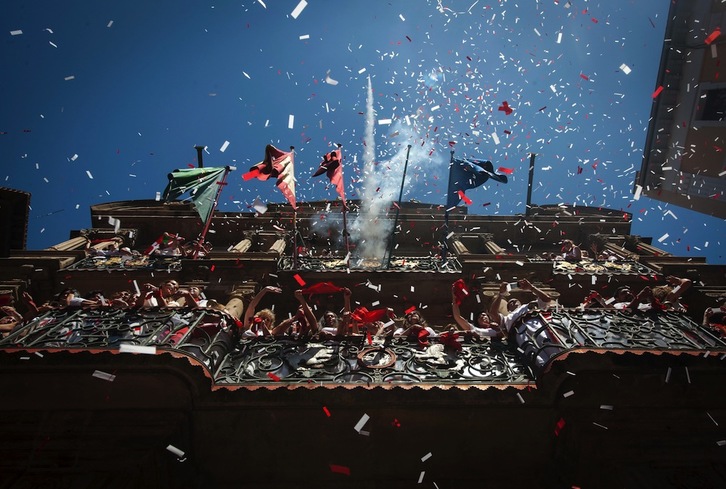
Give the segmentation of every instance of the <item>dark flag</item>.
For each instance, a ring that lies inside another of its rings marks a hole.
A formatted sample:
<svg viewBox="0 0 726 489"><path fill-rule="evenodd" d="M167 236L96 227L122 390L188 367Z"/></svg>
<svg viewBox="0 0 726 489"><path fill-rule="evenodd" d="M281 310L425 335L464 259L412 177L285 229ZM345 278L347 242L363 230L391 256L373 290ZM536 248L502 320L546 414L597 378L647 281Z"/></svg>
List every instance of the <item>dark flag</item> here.
<svg viewBox="0 0 726 489"><path fill-rule="evenodd" d="M286 152L278 149L271 145L267 145L265 149L265 156L263 161L250 168L250 171L243 175L243 180L248 180L255 178L265 181L272 177L277 179L276 185L286 198L294 209L296 209L294 166L294 157L293 152Z"/></svg>
<svg viewBox="0 0 726 489"><path fill-rule="evenodd" d="M469 159L462 159L456 158L452 160L448 189L446 209L449 209L456 206L462 198L465 198L464 191L475 188L480 186L490 179L494 180L500 183L507 183L508 180L506 175L495 173L491 162Z"/></svg>
<svg viewBox="0 0 726 489"><path fill-rule="evenodd" d="M325 155L318 169L313 175L314 178L325 173L333 185L334 185L345 206L346 201L345 197L343 176L342 171L342 152L340 148Z"/></svg>

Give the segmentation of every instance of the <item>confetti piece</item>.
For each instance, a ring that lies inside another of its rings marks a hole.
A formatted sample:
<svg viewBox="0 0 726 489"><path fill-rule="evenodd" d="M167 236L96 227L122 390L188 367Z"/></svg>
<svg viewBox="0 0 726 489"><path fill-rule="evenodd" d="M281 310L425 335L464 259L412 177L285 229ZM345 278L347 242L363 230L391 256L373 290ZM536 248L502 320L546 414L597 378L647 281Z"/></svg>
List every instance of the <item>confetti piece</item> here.
<svg viewBox="0 0 726 489"><path fill-rule="evenodd" d="M500 173L504 173L505 174L510 175L514 173L514 170L510 168L502 167L498 167L497 171Z"/></svg>
<svg viewBox="0 0 726 489"><path fill-rule="evenodd" d="M669 383L669 381L671 374L671 367L668 367L665 379L665 383Z"/></svg>
<svg viewBox="0 0 726 489"><path fill-rule="evenodd" d="M363 415L354 427L355 431L360 433L361 430L370 418L367 414L364 413Z"/></svg>
<svg viewBox="0 0 726 489"><path fill-rule="evenodd" d="M691 380L689 370L687 366L685 368L686 378L687 376L687 381L690 385L691 384Z"/></svg>
<svg viewBox="0 0 726 489"><path fill-rule="evenodd" d="M349 467L340 465L330 464L330 468L331 472L336 473L337 473L349 476L350 475L350 471Z"/></svg>
<svg viewBox="0 0 726 489"><path fill-rule="evenodd" d="M634 200L639 200L642 192L642 186L640 185L636 185L636 190L634 196Z"/></svg>
<svg viewBox="0 0 726 489"><path fill-rule="evenodd" d="M280 377L275 374L271 372L267 372L267 377L276 382L278 382L281 380Z"/></svg>
<svg viewBox="0 0 726 489"><path fill-rule="evenodd" d="M184 457L185 452L170 444L165 448L169 451L175 455L180 458Z"/></svg>
<svg viewBox="0 0 726 489"><path fill-rule="evenodd" d="M611 405L602 405L601 404L600 409L604 410L608 410L612 411L613 410L613 406Z"/></svg>
<svg viewBox="0 0 726 489"><path fill-rule="evenodd" d="M70 161L76 161L74 160L78 159L78 154L74 154L70 159Z"/></svg>
<svg viewBox="0 0 726 489"><path fill-rule="evenodd" d="M564 418L560 418L557 422L555 427L555 431L554 432L557 437L560 433L565 426L566 424Z"/></svg>
<svg viewBox="0 0 726 489"><path fill-rule="evenodd" d="M220 152L225 152L228 147L230 143L229 141L225 140L225 141L221 147L220 150Z"/></svg>
<svg viewBox="0 0 726 489"><path fill-rule="evenodd" d="M268 208L266 204L261 201L259 197L258 196L252 206L256 212L262 215L263 214L267 212Z"/></svg>
<svg viewBox="0 0 726 489"><path fill-rule="evenodd" d="M338 81L333 79L329 76L330 70L327 71L325 81L326 83L334 86L338 84ZM326 113L327 111L327 103L326 105Z"/></svg>
<svg viewBox="0 0 726 489"><path fill-rule="evenodd" d="M519 400L523 405L525 402L523 398L520 393L518 393L516 394Z"/></svg>
<svg viewBox="0 0 726 489"><path fill-rule="evenodd" d="M305 286L306 283L303 279L299 274L295 274L293 277L300 286Z"/></svg>
<svg viewBox="0 0 726 489"><path fill-rule="evenodd" d="M112 20L108 22L107 27L108 28L112 27L112 26L114 22L113 20Z"/></svg>
<svg viewBox="0 0 726 489"><path fill-rule="evenodd" d="M425 472L426 471L421 471L418 481L418 484L421 484L424 478Z"/></svg>
<svg viewBox="0 0 726 489"><path fill-rule="evenodd" d="M365 72L366 70L366 68L361 68L358 72L358 74L361 74Z"/></svg>
<svg viewBox="0 0 726 489"><path fill-rule="evenodd" d="M331 417L331 414L329 410L326 406L323 406L323 410L327 417Z"/></svg>
<svg viewBox="0 0 726 489"><path fill-rule="evenodd" d="M433 456L431 452L429 452L421 458L421 461L424 462Z"/></svg>
<svg viewBox="0 0 726 489"><path fill-rule="evenodd" d="M559 32L557 38L556 43L559 44L561 43L562 37L562 32Z"/></svg>
<svg viewBox="0 0 726 489"><path fill-rule="evenodd" d="M399 18L403 21L405 22L405 19L403 15L401 14L399 14Z"/></svg>
<svg viewBox="0 0 726 489"><path fill-rule="evenodd" d="M716 420L709 414L711 413L706 412L706 413L713 423L717 426L719 426L718 422L716 422Z"/></svg>
<svg viewBox="0 0 726 489"><path fill-rule="evenodd" d="M87 176L88 174L89 179L93 179L93 176L89 170L86 170Z"/></svg>
<svg viewBox="0 0 726 489"><path fill-rule="evenodd" d="M663 90L664 86L660 86L653 92L652 97L653 99L657 98Z"/></svg>
<svg viewBox="0 0 726 489"><path fill-rule="evenodd" d="M73 75L68 76L64 77L64 80L67 81L74 80L75 78L75 76Z"/></svg>
<svg viewBox="0 0 726 489"><path fill-rule="evenodd" d="M500 141L498 135L496 133L492 133L491 135L493 140L495 144L496 145L500 144Z"/></svg>
<svg viewBox="0 0 726 489"><path fill-rule="evenodd" d="M392 123L392 119L380 119L379 121L378 119L378 124L381 125L389 125Z"/></svg>
<svg viewBox="0 0 726 489"><path fill-rule="evenodd" d="M11 36L23 35L23 31L21 30L14 30L10 31Z"/></svg>
<svg viewBox="0 0 726 489"><path fill-rule="evenodd" d="M299 40L306 40L310 38L310 35L308 34L304 34L306 35L301 35L299 36Z"/></svg>
<svg viewBox="0 0 726 489"><path fill-rule="evenodd" d="M267 8L265 3L261 0L258 0L258 3L263 6L263 8L267 9L265 8Z"/></svg>
<svg viewBox="0 0 726 489"><path fill-rule="evenodd" d="M726 444L726 440L721 440L716 442L718 446L725 446Z"/></svg>
<svg viewBox="0 0 726 489"><path fill-rule="evenodd" d="M119 352L124 353L130 353L147 354L156 355L156 346L145 346L129 344L121 344L119 348Z"/></svg>
<svg viewBox="0 0 726 489"><path fill-rule="evenodd" d="M294 115L290 114L289 116L288 123L288 127L289 129L293 129L294 125Z"/></svg>
<svg viewBox="0 0 726 489"><path fill-rule="evenodd" d="M658 242L661 243L666 240L669 236L669 235L670 234L666 233L658 239Z"/></svg>
<svg viewBox="0 0 726 489"><path fill-rule="evenodd" d="M704 42L705 42L706 45L710 45L712 43L719 37L721 33L719 28L717 27L712 33L708 35Z"/></svg>
<svg viewBox="0 0 726 489"><path fill-rule="evenodd" d="M574 391L570 390L572 391L569 391L563 394L563 397L566 398L571 396L574 395Z"/></svg>
<svg viewBox="0 0 726 489"><path fill-rule="evenodd" d="M631 73L631 68L627 65L623 63L623 64L620 65L620 70L627 75Z"/></svg>
<svg viewBox="0 0 726 489"><path fill-rule="evenodd" d="M307 1L305 0L300 0L300 1L291 14L292 19L297 19L297 18L307 5Z"/></svg>
<svg viewBox="0 0 726 489"><path fill-rule="evenodd" d="M99 370L95 370L92 375L94 377L111 382L115 381L115 375L104 372Z"/></svg>
<svg viewBox="0 0 726 489"><path fill-rule="evenodd" d="M597 426L603 429L607 430L609 429L605 426L595 422L593 422L593 425Z"/></svg>

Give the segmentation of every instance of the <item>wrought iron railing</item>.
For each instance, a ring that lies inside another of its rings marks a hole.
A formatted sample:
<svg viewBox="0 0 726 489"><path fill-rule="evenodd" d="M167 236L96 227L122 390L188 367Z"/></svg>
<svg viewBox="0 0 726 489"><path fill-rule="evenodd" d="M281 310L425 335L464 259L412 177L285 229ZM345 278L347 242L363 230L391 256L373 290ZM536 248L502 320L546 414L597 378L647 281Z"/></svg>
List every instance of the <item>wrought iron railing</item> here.
<svg viewBox="0 0 726 489"><path fill-rule="evenodd" d="M520 384L532 381L543 366L559 353L579 349L608 351L653 350L673 352L692 351L726 352L726 342L682 314L669 312L632 313L610 310L567 310L536 312L526 315L515 326L507 341L491 341L460 332L450 332L423 342L401 338L356 336L316 338L280 337L240 337L234 320L221 311L202 309L68 309L48 311L18 328L0 341L0 350L34 349L43 350L128 350L147 353L182 352L195 358L206 368L216 385L329 384L358 384L367 385L408 384L451 385Z"/></svg>
<svg viewBox="0 0 726 489"><path fill-rule="evenodd" d="M395 256L391 259L390 264L386 263L381 259L365 259L352 257L347 261L342 257L332 256L328 257L324 256L311 257L307 256L300 256L297 260L297 269L302 270L324 271L339 270L344 271L349 270L381 270L404 271L461 271L461 265L455 257L450 257L443 263L440 257L430 256L407 256L403 257ZM279 268L283 270L291 270L296 268L293 258L289 256L282 256L279 263Z"/></svg>
<svg viewBox="0 0 726 489"><path fill-rule="evenodd" d="M129 255L99 255L97 256L89 256L67 267L66 270L100 270L107 271L120 270L124 271L135 270L158 271L176 271L181 269L181 257L163 256Z"/></svg>
<svg viewBox="0 0 726 489"><path fill-rule="evenodd" d="M611 275L650 275L654 273L650 268L638 262L626 260L616 261L611 261L605 260L599 261L591 259L584 259L577 261L557 260L553 261L553 272L563 274Z"/></svg>

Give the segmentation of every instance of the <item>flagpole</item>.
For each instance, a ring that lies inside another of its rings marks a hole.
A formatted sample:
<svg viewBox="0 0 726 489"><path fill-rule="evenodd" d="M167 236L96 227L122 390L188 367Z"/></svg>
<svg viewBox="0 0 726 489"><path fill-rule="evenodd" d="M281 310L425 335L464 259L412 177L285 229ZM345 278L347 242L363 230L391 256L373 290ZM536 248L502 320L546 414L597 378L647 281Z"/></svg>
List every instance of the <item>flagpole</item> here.
<svg viewBox="0 0 726 489"><path fill-rule="evenodd" d="M293 269L297 271L298 265L298 259L297 236L297 206L293 206ZM290 151L292 155L294 166L294 146L290 146Z"/></svg>
<svg viewBox="0 0 726 489"><path fill-rule="evenodd" d="M203 230L199 238L192 257L195 261L197 259L211 225L213 214L218 202L219 197L223 188L226 184L226 180L228 175L233 168L229 166L225 166L225 171L223 176L221 182L217 182L218 188L215 194L214 200L209 215L206 220Z"/></svg>
<svg viewBox="0 0 726 489"><path fill-rule="evenodd" d="M392 231L389 246L388 254L386 264L386 269L389 269L395 242L396 229L400 211L400 207L402 199L403 194L409 156L412 145L407 145L407 150L402 179L398 201L396 208L396 214Z"/></svg>
<svg viewBox="0 0 726 489"><path fill-rule="evenodd" d="M448 248L447 239L449 227L449 208L447 207L445 210L445 218L443 234L442 247L442 263L445 263L447 259L447 254ZM446 205L448 206L449 197L448 192L450 189L451 181L453 170L454 155L455 151L451 149L450 154L450 164L448 181L447 188L447 201Z"/></svg>
<svg viewBox="0 0 726 489"><path fill-rule="evenodd" d="M531 152L530 156L529 173L527 194L526 201L525 216L531 216L531 199L533 183L533 178L535 166L535 160L536 154Z"/></svg>
<svg viewBox="0 0 726 489"><path fill-rule="evenodd" d="M347 204L346 199L342 195L342 201L343 205L342 209L343 225L343 230L344 240L346 252L346 265L349 265L350 255L349 241L347 225ZM344 185L345 180L344 180L342 160L342 144L337 143L338 148L341 152L341 161L339 162L341 173L341 179Z"/></svg>

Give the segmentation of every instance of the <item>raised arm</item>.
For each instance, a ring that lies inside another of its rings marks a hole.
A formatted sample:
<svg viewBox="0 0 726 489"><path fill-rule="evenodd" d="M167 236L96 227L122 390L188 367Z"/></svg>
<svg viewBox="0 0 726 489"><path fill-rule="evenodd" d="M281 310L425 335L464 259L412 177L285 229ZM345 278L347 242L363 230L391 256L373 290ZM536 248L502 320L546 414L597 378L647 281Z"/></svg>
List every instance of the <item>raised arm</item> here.
<svg viewBox="0 0 726 489"><path fill-rule="evenodd" d="M552 301L552 297L548 294L532 284L526 279L519 280L519 287L525 290L529 290L534 293L537 298L543 302L548 303Z"/></svg>
<svg viewBox="0 0 726 489"><path fill-rule="evenodd" d="M266 286L257 293L250 302L244 313L243 324L245 328L249 327L251 320L255 313L258 305L261 300L268 292L281 293L281 289L277 287L270 286Z"/></svg>
<svg viewBox="0 0 726 489"><path fill-rule="evenodd" d="M507 282L501 282L499 292L492 302L489 309L489 317L501 324L501 318L500 307L503 300L507 291Z"/></svg>
<svg viewBox="0 0 726 489"><path fill-rule="evenodd" d="M309 330L314 334L318 332L318 324L316 319L310 307L305 298L301 289L297 289L294 294L300 304L303 311L304 319L307 324L305 333Z"/></svg>
<svg viewBox="0 0 726 489"><path fill-rule="evenodd" d="M459 327L466 331L470 331L472 328L472 326L461 314L459 305L458 305L456 296L454 292L454 288L452 285L452 312L453 318Z"/></svg>
<svg viewBox="0 0 726 489"><path fill-rule="evenodd" d="M666 301L673 303L677 301L683 294L687 290L691 287L692 283L691 279L684 278L680 278L673 276L669 276L665 279L672 287L673 285L673 289L666 297Z"/></svg>

